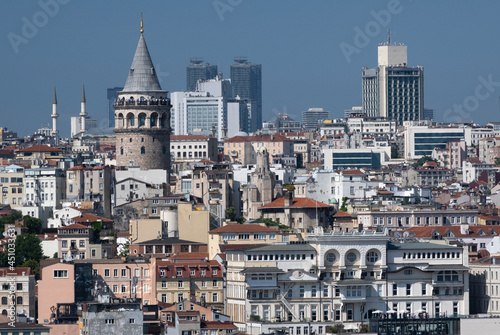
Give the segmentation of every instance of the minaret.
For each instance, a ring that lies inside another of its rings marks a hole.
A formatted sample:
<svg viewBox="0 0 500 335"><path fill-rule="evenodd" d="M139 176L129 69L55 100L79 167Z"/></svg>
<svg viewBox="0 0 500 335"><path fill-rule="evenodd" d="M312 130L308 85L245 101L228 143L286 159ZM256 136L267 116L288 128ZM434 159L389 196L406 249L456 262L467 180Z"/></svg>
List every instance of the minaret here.
<svg viewBox="0 0 500 335"><path fill-rule="evenodd" d="M86 132L86 119L87 115L86 111L86 107L85 88L83 83L82 90L81 106L80 119L80 133L82 133L82 134Z"/></svg>
<svg viewBox="0 0 500 335"><path fill-rule="evenodd" d="M52 121L52 130L51 134L54 139L55 145L59 145L59 140L57 126L57 119L59 115L58 116L57 109L57 102L56 89L54 85L54 92L52 106L52 115L51 113Z"/></svg>

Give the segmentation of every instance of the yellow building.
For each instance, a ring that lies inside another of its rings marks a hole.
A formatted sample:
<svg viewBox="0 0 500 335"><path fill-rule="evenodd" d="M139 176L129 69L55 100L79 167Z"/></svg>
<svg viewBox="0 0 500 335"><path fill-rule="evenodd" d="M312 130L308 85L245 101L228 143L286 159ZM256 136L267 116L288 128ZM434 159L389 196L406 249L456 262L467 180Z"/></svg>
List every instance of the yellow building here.
<svg viewBox="0 0 500 335"><path fill-rule="evenodd" d="M283 234L278 230L268 227L263 223L257 223L239 224L235 222L225 222L223 226L210 231L208 244L209 252L209 259L213 259L217 254L221 252L220 245L249 245L266 244L290 240L289 235L285 235L283 239ZM296 235L292 235L294 240Z"/></svg>

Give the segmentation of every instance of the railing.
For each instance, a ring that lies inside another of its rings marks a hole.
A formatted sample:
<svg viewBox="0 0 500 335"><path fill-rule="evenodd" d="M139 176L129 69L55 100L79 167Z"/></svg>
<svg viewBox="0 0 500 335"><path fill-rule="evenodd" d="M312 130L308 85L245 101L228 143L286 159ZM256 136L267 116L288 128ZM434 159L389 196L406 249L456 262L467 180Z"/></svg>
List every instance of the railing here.
<svg viewBox="0 0 500 335"><path fill-rule="evenodd" d="M116 99L114 103L115 108L116 107L123 106L157 106L159 105L166 106L170 105L170 99L158 99L154 98L156 99L142 99L144 100L138 99L139 100L131 99Z"/></svg>

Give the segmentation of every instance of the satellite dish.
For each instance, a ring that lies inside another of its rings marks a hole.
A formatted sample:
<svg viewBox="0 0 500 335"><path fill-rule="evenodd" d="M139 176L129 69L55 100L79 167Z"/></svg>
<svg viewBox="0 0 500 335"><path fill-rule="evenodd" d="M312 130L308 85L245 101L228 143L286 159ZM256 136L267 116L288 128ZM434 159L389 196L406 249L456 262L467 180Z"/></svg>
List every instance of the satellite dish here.
<svg viewBox="0 0 500 335"><path fill-rule="evenodd" d="M405 238L409 237L409 232L405 231L403 234L404 239Z"/></svg>

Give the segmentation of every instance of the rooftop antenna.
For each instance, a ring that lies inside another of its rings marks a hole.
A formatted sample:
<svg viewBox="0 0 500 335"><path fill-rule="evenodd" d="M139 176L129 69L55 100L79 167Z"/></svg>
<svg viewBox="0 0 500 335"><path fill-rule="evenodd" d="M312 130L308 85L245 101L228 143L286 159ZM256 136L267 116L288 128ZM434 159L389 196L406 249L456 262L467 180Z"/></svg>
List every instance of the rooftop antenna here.
<svg viewBox="0 0 500 335"><path fill-rule="evenodd" d="M388 45L391 45L391 41L390 28L388 30Z"/></svg>

